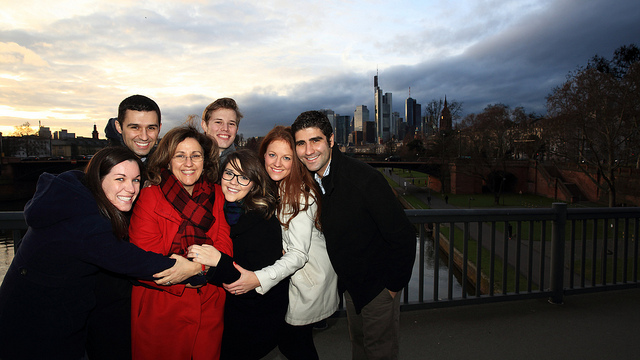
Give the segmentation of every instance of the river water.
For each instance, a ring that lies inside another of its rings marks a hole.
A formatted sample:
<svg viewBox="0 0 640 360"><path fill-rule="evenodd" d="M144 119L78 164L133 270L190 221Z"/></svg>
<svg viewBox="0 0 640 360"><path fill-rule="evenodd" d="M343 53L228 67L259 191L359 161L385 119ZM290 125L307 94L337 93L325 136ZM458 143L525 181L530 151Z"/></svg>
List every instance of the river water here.
<svg viewBox="0 0 640 360"><path fill-rule="evenodd" d="M2 282L14 255L14 251L13 242L11 235L11 231L0 231L0 282Z"/></svg>

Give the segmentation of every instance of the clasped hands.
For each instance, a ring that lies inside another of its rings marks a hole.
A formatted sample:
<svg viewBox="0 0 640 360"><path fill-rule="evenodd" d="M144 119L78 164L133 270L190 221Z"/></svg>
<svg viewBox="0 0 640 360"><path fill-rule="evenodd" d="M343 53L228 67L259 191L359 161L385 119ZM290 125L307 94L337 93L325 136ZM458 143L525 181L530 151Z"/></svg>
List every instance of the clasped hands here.
<svg viewBox="0 0 640 360"><path fill-rule="evenodd" d="M240 274L239 279L230 284L223 284L224 289L230 293L236 295L244 294L261 285L257 277L253 271L246 270L234 262L234 266ZM212 267L216 267L221 257L221 253L214 246L205 244L203 245L191 245L188 249L187 257L193 260L192 261Z"/></svg>

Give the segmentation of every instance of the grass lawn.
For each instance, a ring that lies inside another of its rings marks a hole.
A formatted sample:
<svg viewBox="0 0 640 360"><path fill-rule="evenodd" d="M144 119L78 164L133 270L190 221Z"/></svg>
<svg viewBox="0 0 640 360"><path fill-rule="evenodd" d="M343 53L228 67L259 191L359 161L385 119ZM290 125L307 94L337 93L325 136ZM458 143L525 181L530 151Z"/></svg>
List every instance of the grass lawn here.
<svg viewBox="0 0 640 360"><path fill-rule="evenodd" d="M504 263L497 255L494 260L493 276L494 278L494 287L502 292L503 286ZM516 272L514 266L507 265L507 280L506 289L507 293L514 293L516 288ZM467 260L477 266L477 241L470 238L467 242ZM489 250L483 248L481 252L481 270L486 276L490 276L490 269L487 265L491 263L491 254ZM454 247L462 253L464 248L464 234L461 228L454 227ZM519 284L519 291L527 291L528 286L526 277L521 274ZM450 239L449 232L449 227L445 225L440 227L441 233L448 239ZM531 288L537 290L535 283Z"/></svg>
<svg viewBox="0 0 640 360"><path fill-rule="evenodd" d="M585 269L584 277L586 286L593 285L592 282L594 274L593 269L593 259L587 259L584 261ZM595 284L603 285L602 260L598 259L595 264L596 265L595 274ZM613 259L609 256L607 259L606 281L607 285L613 283ZM633 281L634 277L634 266L633 259L631 256L628 260L626 269L627 281ZM619 258L616 276L616 283L621 283L623 279L624 266L622 266L623 258ZM582 261L576 260L574 263L574 271L577 275L582 273ZM636 273L636 277L640 276L640 273ZM640 271L640 269L636 269L636 271Z"/></svg>

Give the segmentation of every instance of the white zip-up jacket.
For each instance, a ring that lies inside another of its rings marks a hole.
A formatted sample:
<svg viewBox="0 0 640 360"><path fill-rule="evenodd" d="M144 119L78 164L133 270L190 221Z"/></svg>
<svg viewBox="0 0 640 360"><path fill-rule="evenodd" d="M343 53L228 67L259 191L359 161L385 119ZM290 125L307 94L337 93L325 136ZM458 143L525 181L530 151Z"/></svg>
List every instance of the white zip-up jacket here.
<svg viewBox="0 0 640 360"><path fill-rule="evenodd" d="M300 211L297 216L290 221L288 229L282 229L283 248L285 252L283 256L273 264L255 272L261 285L255 289L260 295L268 292L273 286L291 275L289 287L289 304L286 316L286 322L296 326L311 324L331 316L337 310L339 299L337 285L337 276L329 259L323 234L315 227L314 220L318 205L314 202L304 211ZM301 197L301 208L304 208L305 200Z"/></svg>

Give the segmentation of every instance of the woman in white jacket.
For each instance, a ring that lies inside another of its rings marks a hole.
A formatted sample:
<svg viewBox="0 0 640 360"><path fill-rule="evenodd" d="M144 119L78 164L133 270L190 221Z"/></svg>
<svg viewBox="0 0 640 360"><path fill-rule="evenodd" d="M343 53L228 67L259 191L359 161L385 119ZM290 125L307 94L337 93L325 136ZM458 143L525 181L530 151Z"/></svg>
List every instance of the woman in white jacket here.
<svg viewBox="0 0 640 360"><path fill-rule="evenodd" d="M287 324L280 337L279 348L283 355L290 359L317 359L318 355L313 342L312 334L313 324L332 315L336 311L339 300L337 289L337 276L330 262L320 224L319 190L317 184L296 156L293 137L288 127L277 126L266 135L261 145L259 154L265 161L265 167L269 175L278 185L279 200L277 212L282 228L284 255L273 264L253 273L238 267L242 275L239 280L224 287L232 294L241 294L254 289L259 293L264 294L276 284L290 277L289 294L289 305L285 319Z"/></svg>

